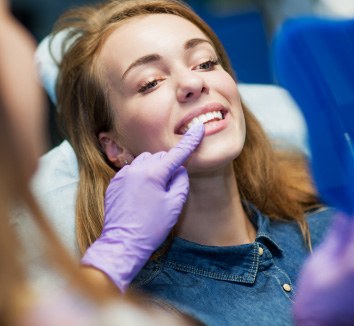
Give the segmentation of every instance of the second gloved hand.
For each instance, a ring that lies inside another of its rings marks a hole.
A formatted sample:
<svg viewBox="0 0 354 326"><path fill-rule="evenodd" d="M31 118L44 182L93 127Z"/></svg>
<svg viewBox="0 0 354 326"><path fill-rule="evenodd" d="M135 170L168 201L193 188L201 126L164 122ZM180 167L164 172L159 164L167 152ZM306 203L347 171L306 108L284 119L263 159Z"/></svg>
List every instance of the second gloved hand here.
<svg viewBox="0 0 354 326"><path fill-rule="evenodd" d="M298 291L294 308L294 313L296 324L300 326L313 325L329 326L334 325L339 326L350 325L354 325L354 262L353 258L354 248L354 219L339 212L323 243L314 252L309 258L305 264L299 279Z"/></svg>
<svg viewBox="0 0 354 326"><path fill-rule="evenodd" d="M102 234L88 249L81 261L82 265L92 266L102 271L124 292L130 283L147 261L151 255L163 242L177 221L187 197L189 189L189 182L186 169L182 166L199 144L204 134L204 125L200 124L194 126L187 132L179 143L168 152L160 152L155 154L145 153L140 155L129 165L122 168L111 181L107 189L105 199L105 214Z"/></svg>

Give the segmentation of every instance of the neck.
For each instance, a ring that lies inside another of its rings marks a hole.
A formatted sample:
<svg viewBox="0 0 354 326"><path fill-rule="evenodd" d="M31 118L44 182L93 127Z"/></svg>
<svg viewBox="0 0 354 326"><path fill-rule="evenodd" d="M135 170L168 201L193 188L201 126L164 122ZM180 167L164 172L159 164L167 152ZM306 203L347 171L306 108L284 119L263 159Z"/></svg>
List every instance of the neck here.
<svg viewBox="0 0 354 326"><path fill-rule="evenodd" d="M238 245L252 242L255 240L256 232L254 227L248 218L243 208L232 163L226 168L207 175L190 177L190 190L188 199L176 228L177 235L187 240L206 245L215 246L225 246Z"/></svg>

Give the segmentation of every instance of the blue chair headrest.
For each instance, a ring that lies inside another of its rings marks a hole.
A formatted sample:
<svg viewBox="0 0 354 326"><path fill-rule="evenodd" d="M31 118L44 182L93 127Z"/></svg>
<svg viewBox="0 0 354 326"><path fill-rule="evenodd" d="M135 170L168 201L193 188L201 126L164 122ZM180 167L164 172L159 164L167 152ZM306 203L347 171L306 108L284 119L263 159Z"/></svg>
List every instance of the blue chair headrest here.
<svg viewBox="0 0 354 326"><path fill-rule="evenodd" d="M308 126L309 144L311 155L311 164L313 176L321 197L327 204L332 205L351 215L354 213L354 72L354 20L338 20L309 17L291 19L285 22L274 38L273 50L274 66L276 76L280 84L290 92L302 110Z"/></svg>

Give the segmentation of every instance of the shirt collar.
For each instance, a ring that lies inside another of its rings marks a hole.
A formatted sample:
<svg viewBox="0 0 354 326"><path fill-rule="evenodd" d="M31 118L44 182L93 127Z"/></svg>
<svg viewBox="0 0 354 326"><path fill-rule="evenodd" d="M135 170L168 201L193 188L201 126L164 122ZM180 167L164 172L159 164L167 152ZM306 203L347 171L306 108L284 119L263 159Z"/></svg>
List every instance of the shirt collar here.
<svg viewBox="0 0 354 326"><path fill-rule="evenodd" d="M215 279L251 284L254 283L259 268L263 268L272 263L273 254L281 254L282 250L275 240L271 236L269 231L271 227L269 218L263 215L253 206L247 205L250 218L257 230L256 241L252 243L243 245L222 247L200 245L175 236L169 250L164 256L160 258L166 267L170 267L177 270ZM263 248L263 254L259 256L259 247Z"/></svg>
<svg viewBox="0 0 354 326"><path fill-rule="evenodd" d="M273 247L277 251L281 252L283 251L279 244L276 241L272 235L271 237L271 224L270 220L267 216L262 214L256 207L251 204L247 203L246 206L248 210L249 214L249 218L256 228L257 232L256 237L256 241L263 243L269 247Z"/></svg>

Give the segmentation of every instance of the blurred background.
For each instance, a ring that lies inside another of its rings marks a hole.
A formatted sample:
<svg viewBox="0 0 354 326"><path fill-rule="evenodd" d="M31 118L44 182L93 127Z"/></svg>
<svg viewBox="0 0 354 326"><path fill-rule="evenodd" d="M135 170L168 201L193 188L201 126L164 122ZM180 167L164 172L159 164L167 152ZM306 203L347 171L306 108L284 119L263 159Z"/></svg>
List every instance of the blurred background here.
<svg viewBox="0 0 354 326"><path fill-rule="evenodd" d="M202 18L207 21L221 39L229 55L239 81L245 83L268 84L277 84L272 72L271 53L271 42L274 34L285 19L298 16L311 15L338 17L354 17L354 0L186 0L188 4L193 7ZM13 14L25 25L35 38L39 42L50 33L54 23L65 10L80 5L97 2L92 0L11 0L10 3ZM62 137L57 127L55 116L55 110L48 98L50 146L54 147L62 141Z"/></svg>

